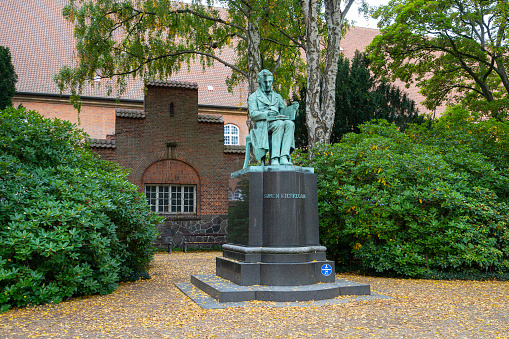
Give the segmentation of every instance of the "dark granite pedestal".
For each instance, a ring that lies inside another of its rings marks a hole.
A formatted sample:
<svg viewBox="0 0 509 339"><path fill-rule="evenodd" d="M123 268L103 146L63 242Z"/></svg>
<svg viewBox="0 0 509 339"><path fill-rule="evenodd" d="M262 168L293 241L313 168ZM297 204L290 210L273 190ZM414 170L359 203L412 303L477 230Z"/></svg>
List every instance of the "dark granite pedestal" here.
<svg viewBox="0 0 509 339"><path fill-rule="evenodd" d="M313 168L305 168L293 166L269 166L263 167L253 166L232 174L232 181L242 193L240 200L231 202L229 209L228 232L228 244L223 245L223 257L216 258L216 276L192 276L191 283L219 301L242 301L253 300L276 301L301 301L331 299L340 295L370 295L370 285L362 285L343 281L335 282L334 262L326 259L326 248L319 243L317 183Z"/></svg>

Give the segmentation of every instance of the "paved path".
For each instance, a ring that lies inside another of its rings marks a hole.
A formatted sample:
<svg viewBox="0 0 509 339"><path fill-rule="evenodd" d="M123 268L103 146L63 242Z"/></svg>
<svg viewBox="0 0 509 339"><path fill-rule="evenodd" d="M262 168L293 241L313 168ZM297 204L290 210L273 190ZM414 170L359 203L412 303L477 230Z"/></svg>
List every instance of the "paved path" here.
<svg viewBox="0 0 509 339"><path fill-rule="evenodd" d="M391 297L393 299L342 303L332 305L304 307L271 307L270 303L253 303L252 307L204 310L189 299L174 286L174 282L188 282L190 274L214 274L216 252L183 254L178 252L170 255L165 253L157 254L150 270L153 279L122 285L111 295L75 298L57 305L47 305L11 311L0 315L0 338L28 338L32 337L49 338L509 338L509 282L439 281L379 278L339 274L338 278L370 284L373 291Z"/></svg>

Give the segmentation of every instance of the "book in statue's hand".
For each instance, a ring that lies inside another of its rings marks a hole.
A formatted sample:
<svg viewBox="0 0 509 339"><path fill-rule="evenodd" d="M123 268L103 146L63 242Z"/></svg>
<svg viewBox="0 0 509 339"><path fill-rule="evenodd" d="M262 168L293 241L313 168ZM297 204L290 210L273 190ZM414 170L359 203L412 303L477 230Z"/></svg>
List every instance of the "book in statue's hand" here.
<svg viewBox="0 0 509 339"><path fill-rule="evenodd" d="M295 106L294 108L293 105L292 105L282 109L281 110L279 114L282 115L284 115L290 119L291 120L295 120L296 112Z"/></svg>

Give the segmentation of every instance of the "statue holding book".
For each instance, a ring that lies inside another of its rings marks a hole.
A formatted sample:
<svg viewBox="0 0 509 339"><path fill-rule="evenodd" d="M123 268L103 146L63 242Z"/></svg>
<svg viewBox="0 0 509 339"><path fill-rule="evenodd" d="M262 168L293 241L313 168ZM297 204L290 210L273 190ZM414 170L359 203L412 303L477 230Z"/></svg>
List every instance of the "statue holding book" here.
<svg viewBox="0 0 509 339"><path fill-rule="evenodd" d="M298 102L294 102L291 106L286 106L281 96L272 90L273 79L273 74L267 70L263 70L258 74L259 89L250 95L248 101L249 116L254 123L254 127L250 131L250 137L255 159L259 160L265 157L268 151L270 155L270 165L291 165L290 156L295 147L294 134L295 127L294 124L295 117L299 106Z"/></svg>

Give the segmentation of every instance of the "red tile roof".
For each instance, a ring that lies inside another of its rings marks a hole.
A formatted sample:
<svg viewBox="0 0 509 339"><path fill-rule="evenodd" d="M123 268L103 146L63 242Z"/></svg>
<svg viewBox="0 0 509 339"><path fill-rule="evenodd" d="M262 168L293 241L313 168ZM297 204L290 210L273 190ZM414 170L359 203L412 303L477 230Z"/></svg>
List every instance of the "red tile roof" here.
<svg viewBox="0 0 509 339"><path fill-rule="evenodd" d="M122 109L116 108L115 111L115 113L117 117L126 118L145 118L145 113L143 110L129 109Z"/></svg>
<svg viewBox="0 0 509 339"><path fill-rule="evenodd" d="M372 41L376 35L380 34L380 31L378 29L374 29L357 27L351 27L347 32L345 36L342 38L341 43L342 52L349 60L353 59L356 50L363 52L366 48Z"/></svg>
<svg viewBox="0 0 509 339"><path fill-rule="evenodd" d="M224 124L224 121L222 116L213 115L199 114L198 117L198 121L204 123L219 123Z"/></svg>
<svg viewBox="0 0 509 339"><path fill-rule="evenodd" d="M90 147L97 148L116 148L115 140L113 139L90 139L88 142L90 146Z"/></svg>
<svg viewBox="0 0 509 339"><path fill-rule="evenodd" d="M170 81L151 81L146 83L146 86L165 87L188 88L186 89L198 89L198 85L196 82L176 81L172 81L174 80Z"/></svg>
<svg viewBox="0 0 509 339"><path fill-rule="evenodd" d="M245 153L245 146L231 145L225 145L224 148L224 153L229 153L238 154Z"/></svg>

